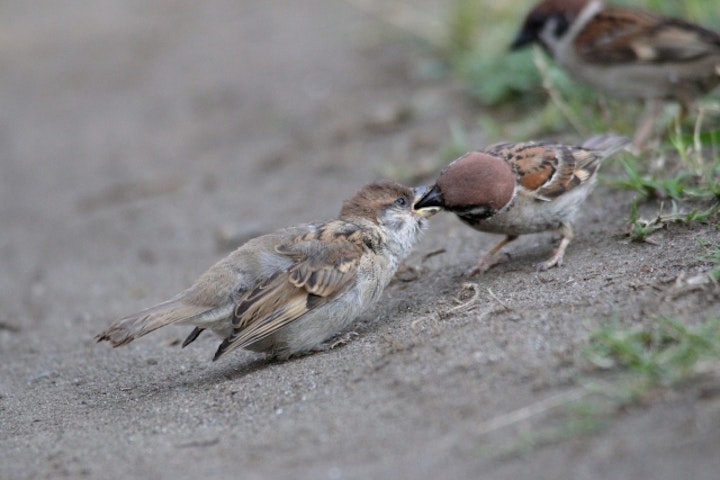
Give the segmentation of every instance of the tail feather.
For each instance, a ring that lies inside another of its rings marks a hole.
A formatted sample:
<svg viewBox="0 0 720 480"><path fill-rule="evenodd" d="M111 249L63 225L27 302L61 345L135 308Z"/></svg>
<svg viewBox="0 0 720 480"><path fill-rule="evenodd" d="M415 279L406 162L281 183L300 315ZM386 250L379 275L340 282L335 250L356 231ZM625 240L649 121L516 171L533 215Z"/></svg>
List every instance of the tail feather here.
<svg viewBox="0 0 720 480"><path fill-rule="evenodd" d="M581 147L598 152L602 158L608 157L618 152L630 144L630 138L613 134L605 134L592 137L583 143Z"/></svg>
<svg viewBox="0 0 720 480"><path fill-rule="evenodd" d="M182 344L182 348L184 348L191 343L195 341L198 337L205 329L199 327L195 327L193 330L184 341Z"/></svg>
<svg viewBox="0 0 720 480"><path fill-rule="evenodd" d="M108 341L115 347L124 345L157 329L168 325L180 323L191 323L195 319L213 309L209 306L190 305L179 299L175 299L157 305L120 319L96 336L97 341Z"/></svg>

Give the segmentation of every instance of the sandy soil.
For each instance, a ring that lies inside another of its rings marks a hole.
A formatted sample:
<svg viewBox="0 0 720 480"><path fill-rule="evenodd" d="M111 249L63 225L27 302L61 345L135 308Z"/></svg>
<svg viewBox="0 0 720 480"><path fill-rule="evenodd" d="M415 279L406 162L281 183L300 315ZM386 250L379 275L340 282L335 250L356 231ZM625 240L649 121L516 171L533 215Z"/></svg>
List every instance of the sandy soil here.
<svg viewBox="0 0 720 480"><path fill-rule="evenodd" d="M551 420L552 411L522 421L523 414L574 394L581 373L573 360L593 327L612 317L629 324L648 322L661 313L692 321L719 315L720 294L716 288L687 289L682 280L709 270L696 241L718 242L717 228L674 226L657 234L658 245L628 243L622 235L632 195L602 187L592 196L562 268L535 274L533 264L551 254L553 235L528 236L511 245L512 260L465 286L461 274L496 237L471 231L450 215L438 215L411 259L376 307L362 316L356 329L360 336L342 348L277 364L245 351L211 362L218 340L208 335L181 351L176 342L188 332L169 327L119 350L96 344L92 337L115 318L167 298L184 287L240 240L280 226L334 217L342 200L363 183L377 178L433 171L437 151L448 142L448 120L464 121L478 146L495 140L472 128L477 109L453 87L422 77L416 51L408 37L346 3L326 0L242 2L44 0L0 3L0 478L13 478L458 478L715 479L720 468L720 380L676 391L621 413L598 435L579 435L526 451L512 448L534 424ZM442 11L442 2L426 1L427 8Z"/></svg>

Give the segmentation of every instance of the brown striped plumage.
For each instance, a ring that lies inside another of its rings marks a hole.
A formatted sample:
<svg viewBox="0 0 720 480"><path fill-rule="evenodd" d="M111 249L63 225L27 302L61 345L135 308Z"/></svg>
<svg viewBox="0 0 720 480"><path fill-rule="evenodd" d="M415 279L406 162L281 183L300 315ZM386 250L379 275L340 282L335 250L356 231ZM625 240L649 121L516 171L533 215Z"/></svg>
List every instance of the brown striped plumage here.
<svg viewBox="0 0 720 480"><path fill-rule="evenodd" d="M528 14L512 45L516 49L534 43L540 44L563 67L575 78L616 97L643 100L646 104L646 111L637 128L634 143L639 148L649 139L662 100L674 100L680 102L686 110L693 100L720 85L720 34L696 24L677 18L671 18L656 13L633 8L609 5L600 0L544 0L535 6Z"/></svg>
<svg viewBox="0 0 720 480"><path fill-rule="evenodd" d="M572 221L580 206L594 186L596 173L602 160L623 148L628 142L628 138L611 135L602 135L591 138L580 147L546 142L503 143L493 145L481 151L468 153L446 167L440 174L435 184L415 207L440 206L453 213L470 226L481 231L506 234L505 238L481 258L470 274L482 272L493 266L495 254L507 243L524 234L559 229L564 237L551 258L537 266L542 270L562 264L565 249L573 236Z"/></svg>
<svg viewBox="0 0 720 480"><path fill-rule="evenodd" d="M688 61L708 56L717 57L720 52L720 34L680 19L665 17L655 13L641 10L614 6L606 6L578 34L573 43L577 51L585 62L600 64L645 63L660 65L667 62Z"/></svg>
<svg viewBox="0 0 720 480"><path fill-rule="evenodd" d="M602 157L598 155L598 151L586 148L563 145L547 142L526 142L524 143L502 143L490 146L482 151L503 158L508 162L515 173L519 186L523 189L525 194L532 195L539 199L550 200L555 198L587 181L595 172L599 166Z"/></svg>
<svg viewBox="0 0 720 480"><path fill-rule="evenodd" d="M415 191L393 182L379 182L365 186L343 204L339 219L322 224L308 224L285 229L253 239L213 266L188 289L171 300L118 320L97 336L97 341L109 341L114 346L124 345L158 328L172 324L196 326L182 345L192 343L204 329L210 329L224 338L214 358L236 348L247 348L283 359L318 348L324 341L346 328L368 306L376 301L417 239L426 218L436 212L438 208L414 209Z"/></svg>

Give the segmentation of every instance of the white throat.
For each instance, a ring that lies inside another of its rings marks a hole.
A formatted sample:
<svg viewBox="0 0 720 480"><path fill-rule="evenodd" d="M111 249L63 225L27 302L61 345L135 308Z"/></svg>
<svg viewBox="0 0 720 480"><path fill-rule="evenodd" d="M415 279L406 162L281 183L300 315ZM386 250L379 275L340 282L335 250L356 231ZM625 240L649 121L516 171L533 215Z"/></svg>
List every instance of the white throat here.
<svg viewBox="0 0 720 480"><path fill-rule="evenodd" d="M591 21L594 16L604 8L603 0L591 0L581 11L577 18L573 20L568 30L560 37L556 37L554 33L558 22L554 19L548 21L539 36L543 43L547 46L557 60L563 58L572 52L572 43L580 31Z"/></svg>
<svg viewBox="0 0 720 480"><path fill-rule="evenodd" d="M381 220L381 229L382 233L385 238L387 250L396 258L398 262L406 258L410 253L414 245L417 241L425 222L424 220L417 221L409 212L397 212L387 211Z"/></svg>

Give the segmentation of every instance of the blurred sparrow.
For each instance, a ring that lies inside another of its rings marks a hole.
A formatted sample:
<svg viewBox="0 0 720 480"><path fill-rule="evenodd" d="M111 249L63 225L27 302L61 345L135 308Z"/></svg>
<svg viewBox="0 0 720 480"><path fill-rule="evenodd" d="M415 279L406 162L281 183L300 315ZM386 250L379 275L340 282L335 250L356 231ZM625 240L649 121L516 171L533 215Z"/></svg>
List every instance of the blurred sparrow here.
<svg viewBox="0 0 720 480"><path fill-rule="evenodd" d="M539 44L563 67L574 77L613 96L645 100L646 110L636 132L634 143L638 147L643 145L651 135L653 124L663 100L677 100L686 110L693 99L711 90L720 83L720 34L681 19L665 17L658 14L637 9L608 5L600 0L543 0L528 13L511 47L517 49L535 42Z"/></svg>
<svg viewBox="0 0 720 480"><path fill-rule="evenodd" d="M580 147L543 142L505 143L497 144L480 151L470 152L454 161L441 171L436 182L415 205L416 209L439 207L454 213L463 221L476 230L506 234L505 238L483 255L468 275L484 272L498 261L493 258L501 248L521 235L549 230L560 230L562 237L559 246L548 260L536 266L542 270L561 265L565 251L573 236L572 220L596 182L596 172L602 160L620 150L630 142L627 138L613 135L602 135L591 138Z"/></svg>
<svg viewBox="0 0 720 480"><path fill-rule="evenodd" d="M308 224L284 229L252 239L209 269L189 288L170 300L118 320L96 337L98 341L108 340L116 348L166 325L192 325L196 327L184 342L183 347L194 341L204 329L209 329L224 338L215 354L214 361L224 353L240 347L268 354L281 359L323 348L323 342L347 328L361 312L376 301L402 261L410 252L429 216L439 211L436 207L413 209L413 203L422 193L392 182L380 182L365 186L344 202L338 219L322 224Z"/></svg>

